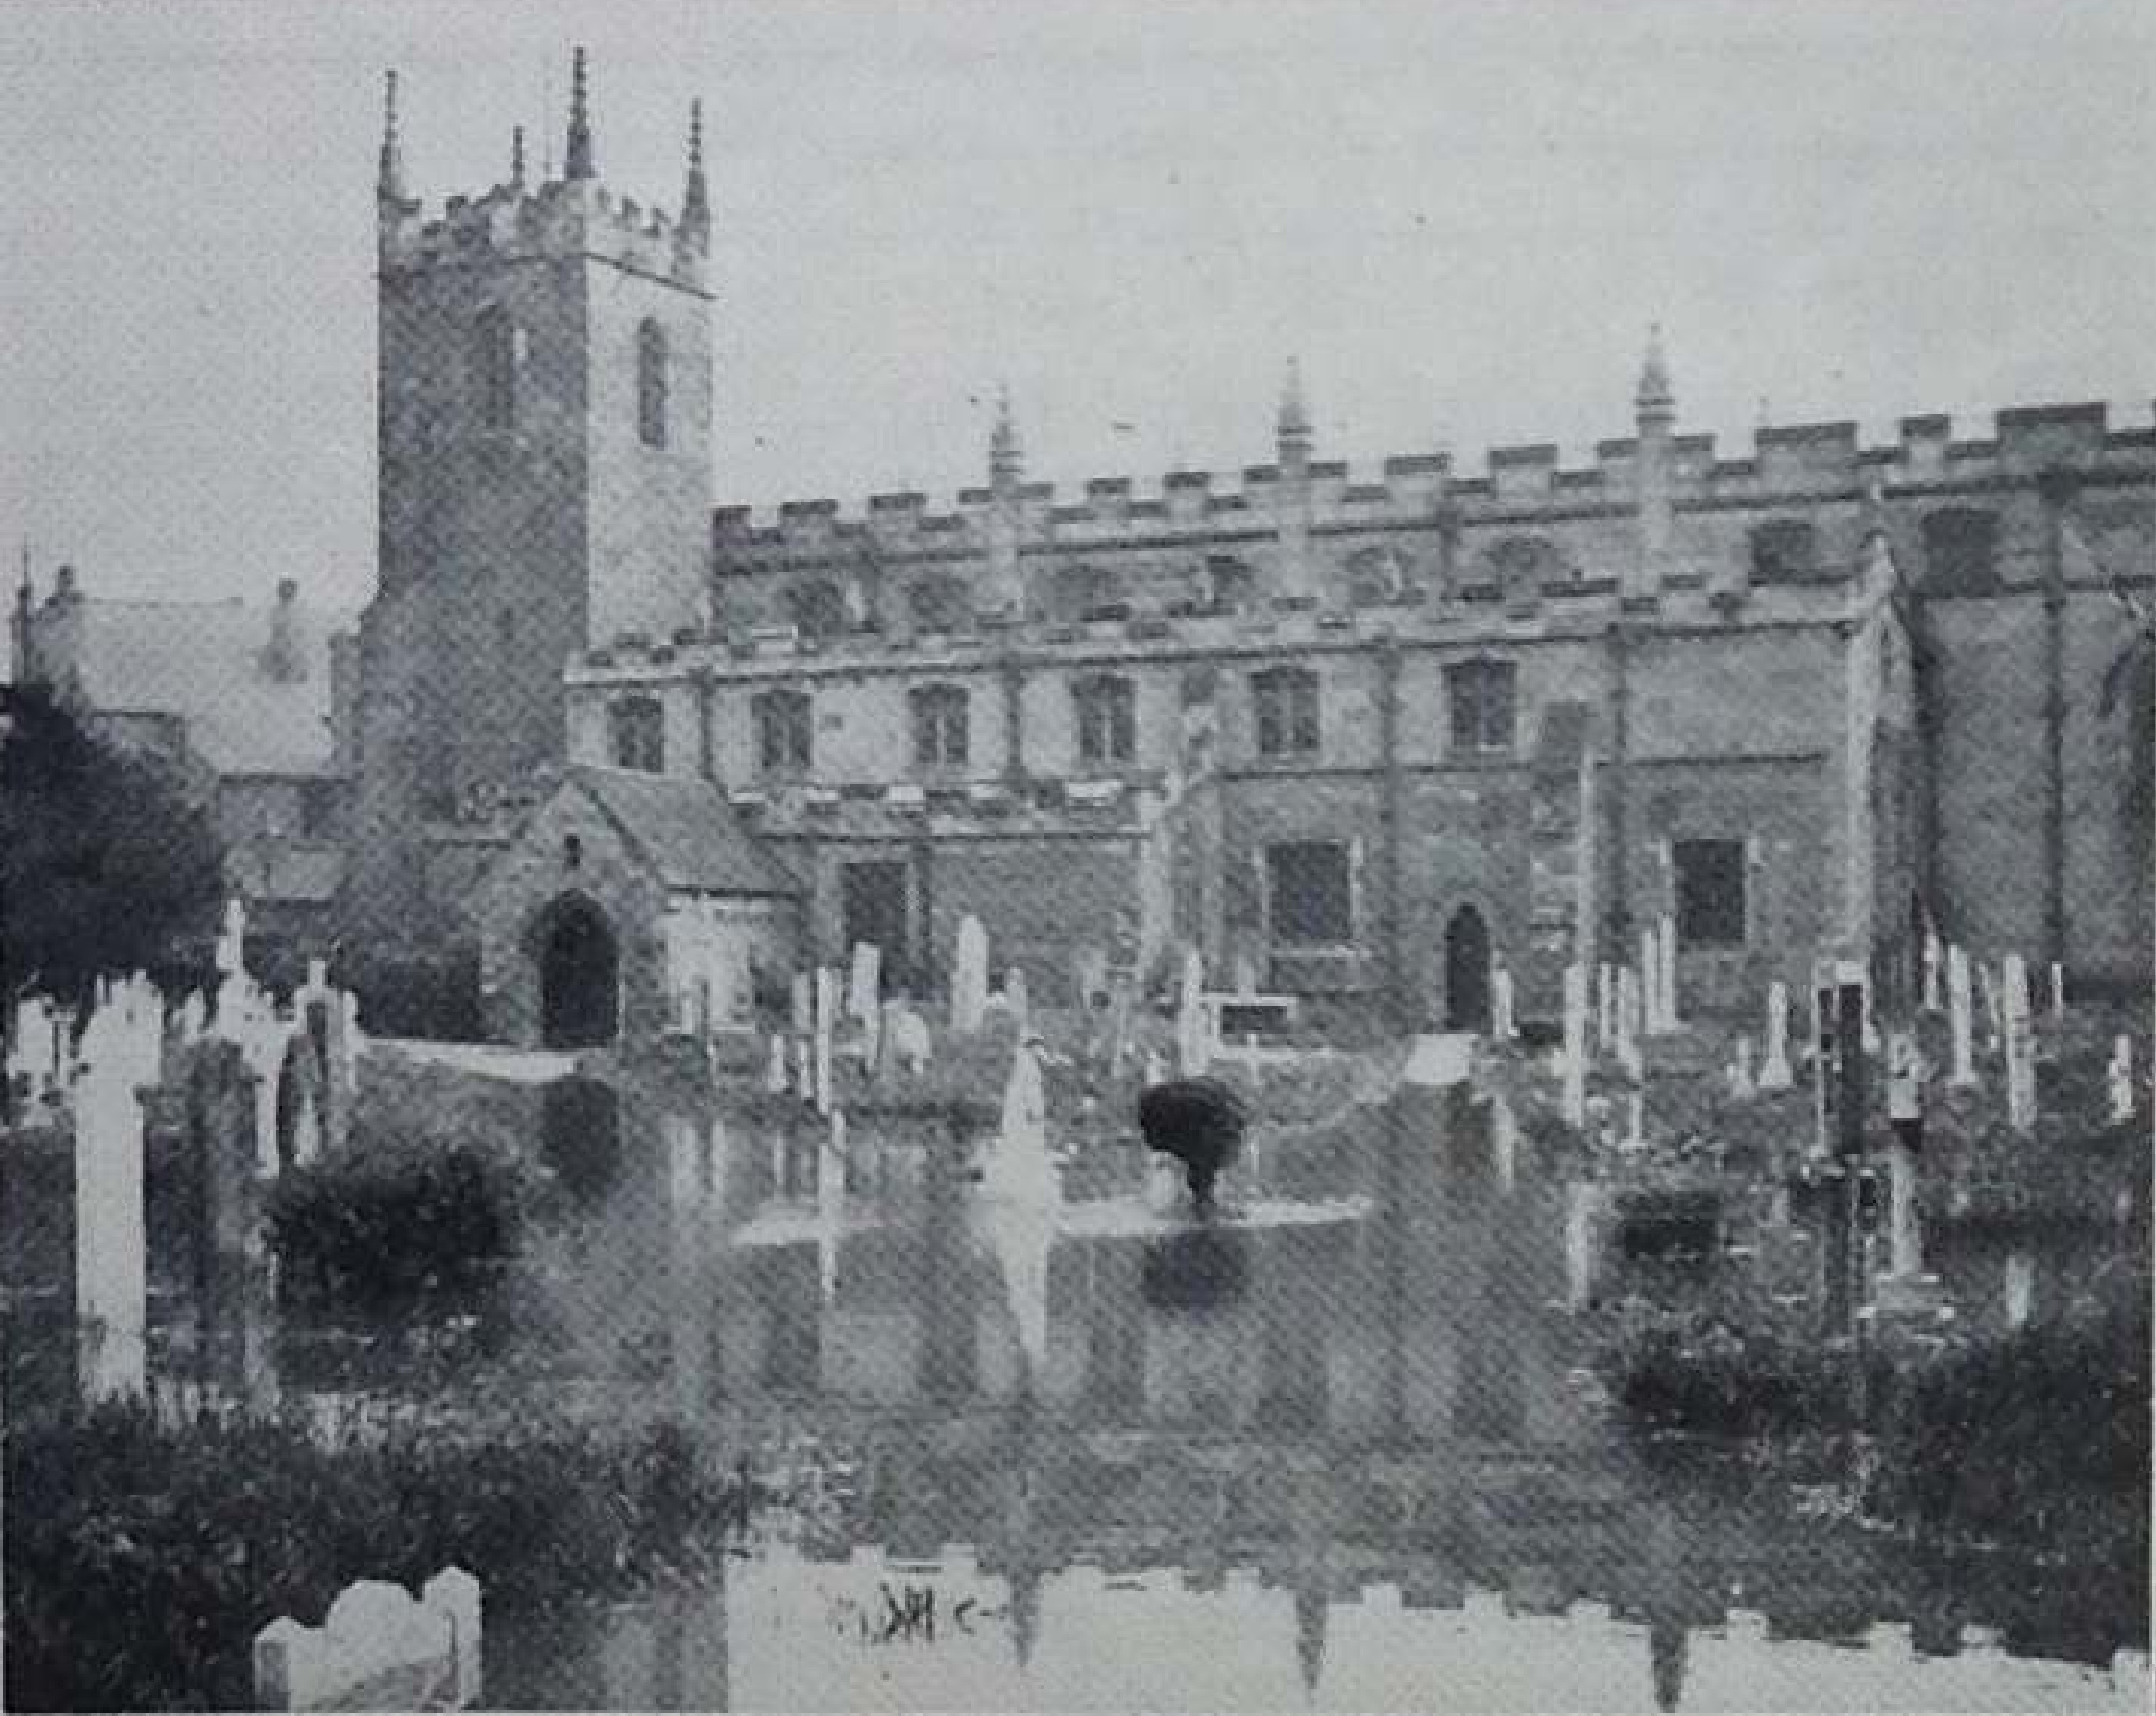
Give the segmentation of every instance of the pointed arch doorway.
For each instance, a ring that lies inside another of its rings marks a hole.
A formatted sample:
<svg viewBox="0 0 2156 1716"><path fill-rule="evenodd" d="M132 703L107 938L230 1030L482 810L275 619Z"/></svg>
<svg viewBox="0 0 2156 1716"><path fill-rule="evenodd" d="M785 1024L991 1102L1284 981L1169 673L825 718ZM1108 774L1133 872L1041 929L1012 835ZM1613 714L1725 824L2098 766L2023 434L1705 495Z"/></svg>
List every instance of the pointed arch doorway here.
<svg viewBox="0 0 2156 1716"><path fill-rule="evenodd" d="M1475 906L1463 904L1454 912L1445 927L1444 961L1446 1027L1449 1030L1487 1032L1491 1021L1491 945L1487 924Z"/></svg>
<svg viewBox="0 0 2156 1716"><path fill-rule="evenodd" d="M603 911L581 892L557 897L542 912L533 929L540 984L542 1042L548 1049L588 1048L612 1042L618 1033L619 1012L619 957L617 937Z"/></svg>

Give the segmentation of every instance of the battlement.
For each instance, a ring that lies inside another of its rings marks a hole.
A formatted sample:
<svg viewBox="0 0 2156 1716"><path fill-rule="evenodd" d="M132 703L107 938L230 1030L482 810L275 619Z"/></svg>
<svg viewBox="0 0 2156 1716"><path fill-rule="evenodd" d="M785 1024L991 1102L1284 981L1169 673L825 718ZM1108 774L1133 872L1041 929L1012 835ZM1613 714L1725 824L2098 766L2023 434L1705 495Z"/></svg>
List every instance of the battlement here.
<svg viewBox="0 0 2156 1716"><path fill-rule="evenodd" d="M662 208L615 194L589 179L553 179L535 188L500 183L476 198L454 194L444 200L439 217L428 219L417 199L399 203L381 222L379 251L383 272L463 265L481 259L590 257L701 290L706 279L706 248Z"/></svg>
<svg viewBox="0 0 2156 1716"><path fill-rule="evenodd" d="M967 486L943 509L917 491L873 496L857 511L829 499L785 501L775 508L721 507L712 514L712 544L722 564L814 556L836 542L866 538L892 552L957 552L985 542L988 516L1002 506L1015 510L1022 547L1086 549L1191 540L1273 530L1291 504L1306 505L1312 528L1322 531L1414 523L1445 513L1469 524L1543 511L1554 516L1628 511L1637 506L1642 450L1633 437L1596 442L1591 464L1568 467L1554 443L1492 448L1478 473L1459 470L1445 452L1387 456L1375 471L1354 472L1346 460L1310 461L1300 475L1278 465L1249 465L1235 473L1176 469L1148 486L1128 475L1092 476L1071 496L1049 482L1028 482L1000 496L993 487ZM1668 440L1670 495L1677 509L1862 493L1874 481L1889 491L2025 481L2061 465L2085 473L2156 480L2156 429L2113 427L2107 405L2097 402L2002 408L1983 438L1957 439L1954 420L1938 413L1902 418L1894 442L1867 446L1854 420L1759 426L1748 453L1720 454L1713 434L1678 434Z"/></svg>

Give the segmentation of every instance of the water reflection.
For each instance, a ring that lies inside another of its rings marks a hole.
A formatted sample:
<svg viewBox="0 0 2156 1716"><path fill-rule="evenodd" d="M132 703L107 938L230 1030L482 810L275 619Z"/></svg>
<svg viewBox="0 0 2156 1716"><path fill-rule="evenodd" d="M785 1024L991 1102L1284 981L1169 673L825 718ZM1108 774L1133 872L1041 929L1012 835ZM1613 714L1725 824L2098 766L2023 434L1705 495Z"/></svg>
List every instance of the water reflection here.
<svg viewBox="0 0 2156 1716"><path fill-rule="evenodd" d="M1779 1497L1638 1469L1574 1386L1586 1216L1491 1106L1461 1082L1407 1083L1322 1149L1267 1150L1209 1224L1152 1205L1137 1144L1124 1160L1059 1162L1040 1118L1039 1062L1021 1050L990 1134L945 1109L860 1106L841 1123L783 1113L748 1139L696 1124L670 1128L672 1399L720 1446L748 1446L762 1487L776 1494L721 1580L665 1587L641 1603L533 1627L490 1617L489 1699L507 1708L2001 1708L2146 1707L2145 1663L2109 1670L2118 1626L2018 1591L2027 1571L1929 1559L1830 1522L1794 1520Z"/></svg>

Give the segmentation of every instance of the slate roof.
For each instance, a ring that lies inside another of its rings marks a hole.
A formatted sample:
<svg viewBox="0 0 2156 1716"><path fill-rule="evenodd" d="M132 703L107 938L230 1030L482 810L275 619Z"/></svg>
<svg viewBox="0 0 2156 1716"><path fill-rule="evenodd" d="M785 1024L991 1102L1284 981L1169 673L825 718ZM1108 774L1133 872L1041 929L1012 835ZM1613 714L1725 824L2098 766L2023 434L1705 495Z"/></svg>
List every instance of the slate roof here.
<svg viewBox="0 0 2156 1716"><path fill-rule="evenodd" d="M631 845L653 865L667 886L716 893L793 896L801 892L800 884L760 840L746 830L725 796L710 783L700 778L577 764L567 769L567 779L593 799Z"/></svg>
<svg viewBox="0 0 2156 1716"><path fill-rule="evenodd" d="M355 624L351 616L298 605L300 676L280 681L267 671L262 661L272 629L269 607L234 599L219 603L136 602L86 598L80 602L80 645L75 660L76 686L92 707L105 712L172 715L185 722L190 747L218 774L323 775L335 772L331 720L330 637Z"/></svg>

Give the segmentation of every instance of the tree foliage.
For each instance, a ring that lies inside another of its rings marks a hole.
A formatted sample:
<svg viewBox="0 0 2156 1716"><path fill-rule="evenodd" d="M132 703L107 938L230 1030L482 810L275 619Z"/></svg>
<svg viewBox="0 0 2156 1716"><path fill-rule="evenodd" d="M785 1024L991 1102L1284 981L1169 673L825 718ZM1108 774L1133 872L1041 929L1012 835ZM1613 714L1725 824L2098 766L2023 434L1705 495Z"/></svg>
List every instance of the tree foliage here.
<svg viewBox="0 0 2156 1716"><path fill-rule="evenodd" d="M174 769L153 757L114 745L90 731L66 706L38 686L18 691L0 745L0 947L4 945L8 984L80 1003L100 976L141 970L164 975L192 965L186 944L213 932L223 887L222 849L208 813L186 796Z"/></svg>

